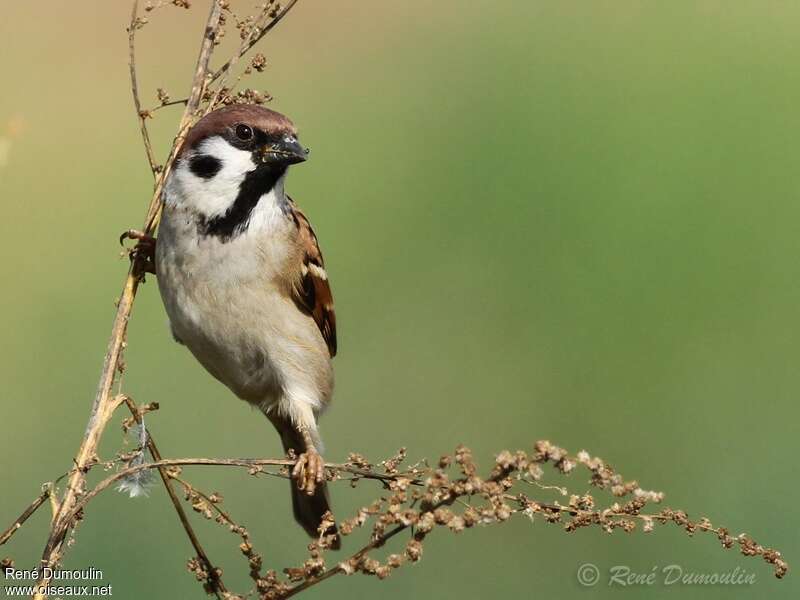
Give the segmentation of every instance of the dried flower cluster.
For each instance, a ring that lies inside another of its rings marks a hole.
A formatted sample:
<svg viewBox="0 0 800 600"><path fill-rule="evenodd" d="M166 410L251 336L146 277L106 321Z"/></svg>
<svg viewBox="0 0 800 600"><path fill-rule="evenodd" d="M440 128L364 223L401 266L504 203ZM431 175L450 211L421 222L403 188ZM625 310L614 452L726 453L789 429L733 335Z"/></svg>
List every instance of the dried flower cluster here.
<svg viewBox="0 0 800 600"><path fill-rule="evenodd" d="M698 531L714 534L724 548L738 547L744 556L759 556L773 567L776 577L782 578L789 568L778 551L759 545L744 533L733 537L725 527L715 527L707 517L692 521L684 511L667 508L645 513L647 505L663 502L664 493L641 488L635 480L626 480L602 459L582 451L573 456L549 441L538 441L531 452L501 450L487 474L482 476L469 448L460 446L433 466L424 460L403 468L408 452L403 448L395 456L373 465L361 454L352 453L345 464L326 464L326 477L329 482L348 481L352 487L365 480L379 481L386 493L355 511L353 516L337 522L340 534L346 539L357 538L358 531L368 531L367 542L345 559L328 564L327 555L333 538L323 536L308 545L308 556L299 566L264 570L263 557L255 550L247 528L235 521L222 507L223 497L217 492L207 495L183 479L180 465L211 464L247 468L250 474L288 477L294 456L281 460L259 459L171 459L143 465L129 465L90 492L91 497L114 482L145 469L166 467L168 477L182 485L184 498L194 511L228 529L240 538L239 549L246 560L253 588L240 596L225 590L220 596L232 600L255 596L263 600L289 598L336 575L363 574L385 579L395 570L422 559L425 539L436 531L459 533L471 528L505 522L520 514L530 520L561 526L566 533L593 526L611 534L618 529L631 534L639 525L646 534L671 521L691 536ZM591 493L571 494L563 487L544 484L548 463L558 475L569 476L585 471L588 485L606 492L607 502ZM219 593L223 572L199 556L188 560L187 568L208 592ZM375 553L403 531L409 531L409 537L392 552ZM325 532L336 520L329 514L319 531Z"/></svg>

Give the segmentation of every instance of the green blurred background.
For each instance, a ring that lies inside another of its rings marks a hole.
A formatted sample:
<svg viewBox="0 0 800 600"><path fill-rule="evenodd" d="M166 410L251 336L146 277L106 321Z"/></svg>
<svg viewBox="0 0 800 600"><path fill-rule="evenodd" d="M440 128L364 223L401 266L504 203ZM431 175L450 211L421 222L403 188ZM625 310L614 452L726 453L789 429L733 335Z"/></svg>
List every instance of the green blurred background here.
<svg viewBox="0 0 800 600"><path fill-rule="evenodd" d="M261 48L271 67L252 81L275 96L273 107L291 115L314 154L308 164L293 170L288 187L313 221L325 252L336 298L340 341L335 402L322 424L330 460L342 460L350 450L379 459L406 445L412 458L435 457L463 441L487 464L496 451L547 438L573 450L586 447L647 487L666 490L669 502L783 550L790 563L798 559L798 481L790 472L796 456L800 289L800 176L796 167L800 120L800 6L795 2L710 0L554 2L372 2L303 0ZM151 186L131 105L126 61L128 2L2 3L0 58L4 81L0 102L0 194L3 210L0 376L2 380L0 525L5 527L49 479L68 468L85 425L126 263L119 259L118 232L141 223ZM797 577L775 581L768 566L721 549L713 537L690 539L672 527L648 536L583 530L569 536L555 527L520 522L430 538L423 563L399 570L389 581L339 577L306 593L308 598L640 597L655 598L798 597ZM140 402L161 402L149 424L164 454L173 456L277 456L281 448L270 426L203 371L185 350L171 341L154 280L142 288L131 325L124 389ZM102 568L118 599L203 597L183 565L192 552L161 490L155 487L149 499L132 501L110 491L93 503L65 566ZM226 471L195 470L189 479L225 493L227 508L249 527L267 565L281 567L300 561L307 541L290 519L287 483ZM185 94L207 8L200 0L190 12L166 6L140 34L139 61L145 105L154 105L157 85L178 97ZM582 588L574 575L584 562L645 572L674 562L688 571L723 572L739 567L758 578L752 587L712 587ZM246 568L231 536L201 521L199 533L234 589L247 590ZM43 511L0 554L33 566L43 544L48 519ZM155 145L163 156L179 113L175 108L153 121ZM347 515L371 490L332 489L338 514ZM104 454L111 457L122 441L117 422L107 432ZM586 480L577 477L568 485L583 492Z"/></svg>

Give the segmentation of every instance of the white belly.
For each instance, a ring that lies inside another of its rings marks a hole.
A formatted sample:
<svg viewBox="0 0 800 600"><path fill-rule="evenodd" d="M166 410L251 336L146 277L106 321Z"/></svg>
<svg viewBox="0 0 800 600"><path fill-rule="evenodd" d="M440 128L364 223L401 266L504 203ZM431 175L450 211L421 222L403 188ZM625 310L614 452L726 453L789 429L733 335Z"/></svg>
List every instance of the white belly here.
<svg viewBox="0 0 800 600"><path fill-rule="evenodd" d="M157 277L162 298L175 338L185 345L206 369L241 398L266 409L288 396L301 398L317 410L327 401L332 389L332 371L324 342L311 317L301 312L274 284L275 255L286 254L278 245L282 243L279 233L269 236L243 235L224 243L213 237L200 238L191 231L193 224L176 213L164 214L157 242Z"/></svg>

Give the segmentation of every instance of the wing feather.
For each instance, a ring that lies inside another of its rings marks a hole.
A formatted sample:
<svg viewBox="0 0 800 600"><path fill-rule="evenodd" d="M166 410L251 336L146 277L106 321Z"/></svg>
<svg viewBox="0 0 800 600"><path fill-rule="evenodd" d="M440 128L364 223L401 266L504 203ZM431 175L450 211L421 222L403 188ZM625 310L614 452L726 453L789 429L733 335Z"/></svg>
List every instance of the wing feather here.
<svg viewBox="0 0 800 600"><path fill-rule="evenodd" d="M335 356L337 351L336 322L333 299L327 274L324 267L324 261L317 238L307 218L294 202L290 201L290 209L292 217L298 229L298 237L302 250L301 278L298 285L294 286L294 301L312 316L320 331L327 345L331 357Z"/></svg>

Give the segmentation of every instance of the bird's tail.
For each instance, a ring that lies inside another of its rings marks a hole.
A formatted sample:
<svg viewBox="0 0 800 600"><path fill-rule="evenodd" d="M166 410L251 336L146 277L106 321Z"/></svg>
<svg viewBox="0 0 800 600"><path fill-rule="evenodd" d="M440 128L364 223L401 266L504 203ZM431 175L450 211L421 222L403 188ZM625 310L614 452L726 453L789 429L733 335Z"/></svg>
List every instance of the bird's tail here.
<svg viewBox="0 0 800 600"><path fill-rule="evenodd" d="M329 498L327 486L325 481L318 483L314 494L310 496L303 490L298 489L296 481L290 479L290 487L294 517L310 536L316 539L320 536L319 528L322 522L323 515L330 510ZM307 450L306 445L301 435L290 425L283 426L273 422L280 434L285 453L292 449L298 455ZM335 536L331 546L334 549L339 549L341 541L335 525L331 525L323 534Z"/></svg>

